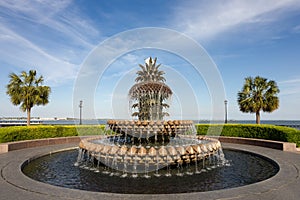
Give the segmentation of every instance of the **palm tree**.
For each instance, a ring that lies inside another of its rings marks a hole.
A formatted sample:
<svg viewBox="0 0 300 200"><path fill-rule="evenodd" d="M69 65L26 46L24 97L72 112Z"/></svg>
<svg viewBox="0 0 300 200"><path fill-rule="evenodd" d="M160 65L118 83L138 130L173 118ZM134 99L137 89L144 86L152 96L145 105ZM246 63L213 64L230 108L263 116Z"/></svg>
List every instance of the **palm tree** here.
<svg viewBox="0 0 300 200"><path fill-rule="evenodd" d="M271 112L279 108L279 99L277 95L280 91L275 81L271 80L268 81L266 78L263 78L258 76L254 78L250 77L245 78L245 82L243 87L241 91L238 92L238 102L240 110L240 111L244 112L255 113L256 115L256 123L260 125L260 111L269 112Z"/></svg>
<svg viewBox="0 0 300 200"><path fill-rule="evenodd" d="M51 91L50 87L46 86L42 86L43 82L43 78L41 75L38 79L36 76L36 71L34 70L30 70L28 74L25 71L21 72L20 76L16 75L15 73L11 73L9 76L10 80L8 86L7 84L7 89L6 93L10 96L11 102L15 105L21 105L20 107L23 112L27 112L27 125L29 126L30 125L30 121L31 111L32 107L36 105L46 105L49 101L49 96Z"/></svg>

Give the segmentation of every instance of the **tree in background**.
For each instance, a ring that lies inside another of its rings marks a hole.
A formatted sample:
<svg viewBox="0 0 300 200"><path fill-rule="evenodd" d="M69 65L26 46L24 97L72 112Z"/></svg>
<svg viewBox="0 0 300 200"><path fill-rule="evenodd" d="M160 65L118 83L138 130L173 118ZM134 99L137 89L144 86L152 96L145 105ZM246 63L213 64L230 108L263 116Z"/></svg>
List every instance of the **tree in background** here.
<svg viewBox="0 0 300 200"><path fill-rule="evenodd" d="M268 81L266 78L263 78L258 76L254 78L250 77L245 78L245 82L241 91L238 92L238 102L240 110L240 111L244 112L255 113L256 115L256 123L260 125L260 111L267 112L271 112L279 108L279 100L278 96L277 96L280 91L275 81L271 80Z"/></svg>
<svg viewBox="0 0 300 200"><path fill-rule="evenodd" d="M5 87L7 87L7 91L6 92L10 97L11 102L15 105L21 105L20 107L23 112L27 112L27 126L31 125L30 124L31 112L32 107L36 105L46 105L49 101L49 97L51 90L51 88L47 86L42 86L44 80L42 75L38 79L36 76L36 71L34 70L30 70L28 74L25 71L21 72L20 76L16 75L15 73L11 73L9 76L10 80L8 85Z"/></svg>

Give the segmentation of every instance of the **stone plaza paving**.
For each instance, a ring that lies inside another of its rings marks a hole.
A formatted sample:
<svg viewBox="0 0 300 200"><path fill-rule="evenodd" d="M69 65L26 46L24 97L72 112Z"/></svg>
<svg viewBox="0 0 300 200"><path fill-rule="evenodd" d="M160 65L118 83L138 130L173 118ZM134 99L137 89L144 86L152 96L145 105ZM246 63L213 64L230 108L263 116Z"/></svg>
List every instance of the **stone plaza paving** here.
<svg viewBox="0 0 300 200"><path fill-rule="evenodd" d="M18 199L27 200L31 199L34 200L47 199L51 200L70 199L133 199L199 199L203 200L210 199L227 200L231 199L236 200L250 200L254 199L277 200L300 200L300 153L286 152L269 148L247 145L227 143L222 143L223 147L243 150L257 153L272 159L278 163L280 167L278 174L271 178L261 182L240 187L206 192L197 192L193 193L148 195L128 194L120 194L93 192L64 188L46 184L31 179L24 175L21 170L22 164L27 160L54 152L63 149L78 147L78 143L70 143L68 144L50 145L46 146L22 149L0 154L0 167L1 171L0 184L0 199L7 200L11 199L18 200Z"/></svg>

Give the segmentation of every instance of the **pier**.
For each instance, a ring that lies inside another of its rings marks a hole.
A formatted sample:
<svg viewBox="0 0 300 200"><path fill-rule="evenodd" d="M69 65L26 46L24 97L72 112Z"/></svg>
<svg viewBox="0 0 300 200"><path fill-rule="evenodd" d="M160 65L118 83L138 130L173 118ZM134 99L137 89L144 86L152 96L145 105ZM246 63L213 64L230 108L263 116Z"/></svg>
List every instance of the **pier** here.
<svg viewBox="0 0 300 200"><path fill-rule="evenodd" d="M27 125L27 121L25 120L11 120L7 119L9 120L0 120L0 127L15 126L25 126ZM37 125L42 124L42 121L40 120L31 120L30 123L32 125Z"/></svg>

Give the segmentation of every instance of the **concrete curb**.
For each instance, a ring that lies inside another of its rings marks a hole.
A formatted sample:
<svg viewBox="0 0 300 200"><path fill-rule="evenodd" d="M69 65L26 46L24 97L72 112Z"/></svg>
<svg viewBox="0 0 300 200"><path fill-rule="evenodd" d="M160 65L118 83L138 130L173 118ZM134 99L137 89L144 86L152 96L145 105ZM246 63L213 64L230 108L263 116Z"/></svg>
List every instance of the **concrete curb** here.
<svg viewBox="0 0 300 200"><path fill-rule="evenodd" d="M60 144L77 143L79 143L82 137L76 136L73 137L66 137L52 138L40 139L32 140L28 140L13 142L4 143L0 144L0 153L6 153L10 151L18 150L28 148L44 146Z"/></svg>
<svg viewBox="0 0 300 200"><path fill-rule="evenodd" d="M219 142L231 143L242 144L258 146L264 147L281 150L283 151L296 152L297 152L296 143L284 142L270 140L258 139L250 138L232 137L228 137L222 136L218 138L221 141Z"/></svg>

